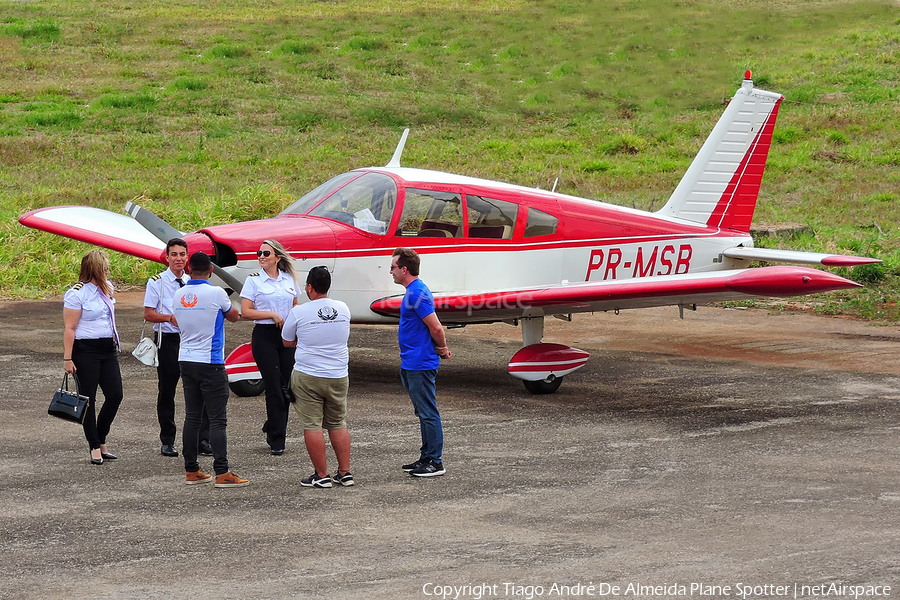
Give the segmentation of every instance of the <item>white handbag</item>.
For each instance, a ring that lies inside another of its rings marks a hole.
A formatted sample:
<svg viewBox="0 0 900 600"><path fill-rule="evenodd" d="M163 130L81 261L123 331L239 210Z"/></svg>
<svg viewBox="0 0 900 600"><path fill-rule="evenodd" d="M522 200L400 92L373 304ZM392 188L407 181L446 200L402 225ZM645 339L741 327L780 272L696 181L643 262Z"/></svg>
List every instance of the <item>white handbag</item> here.
<svg viewBox="0 0 900 600"><path fill-rule="evenodd" d="M152 338L144 337L144 329L146 322L144 320L144 326L142 326L141 339L132 353L136 359L145 365L155 367L159 367L158 354L158 349Z"/></svg>

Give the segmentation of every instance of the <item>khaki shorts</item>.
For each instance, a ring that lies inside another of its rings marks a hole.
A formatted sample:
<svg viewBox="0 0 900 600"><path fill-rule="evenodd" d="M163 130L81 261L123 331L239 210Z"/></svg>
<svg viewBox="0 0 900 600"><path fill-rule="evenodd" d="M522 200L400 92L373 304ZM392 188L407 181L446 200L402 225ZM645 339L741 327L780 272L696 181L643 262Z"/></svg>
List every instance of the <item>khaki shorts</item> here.
<svg viewBox="0 0 900 600"><path fill-rule="evenodd" d="M349 377L333 378L327 378L309 375L293 370L291 377L291 387L296 399L293 407L303 423L304 430L334 430L346 428L346 410L349 381Z"/></svg>

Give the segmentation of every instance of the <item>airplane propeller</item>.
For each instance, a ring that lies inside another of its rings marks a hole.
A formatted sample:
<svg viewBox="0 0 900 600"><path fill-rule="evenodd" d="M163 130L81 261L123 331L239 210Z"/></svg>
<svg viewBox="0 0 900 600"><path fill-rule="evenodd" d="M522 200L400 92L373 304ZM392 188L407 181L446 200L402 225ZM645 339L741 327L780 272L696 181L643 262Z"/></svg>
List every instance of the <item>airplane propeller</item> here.
<svg viewBox="0 0 900 600"><path fill-rule="evenodd" d="M175 228L153 213L129 200L125 207L126 212L152 234L164 243L175 237L182 238L185 234ZM244 284L235 277L213 262L213 272L229 287L239 294Z"/></svg>

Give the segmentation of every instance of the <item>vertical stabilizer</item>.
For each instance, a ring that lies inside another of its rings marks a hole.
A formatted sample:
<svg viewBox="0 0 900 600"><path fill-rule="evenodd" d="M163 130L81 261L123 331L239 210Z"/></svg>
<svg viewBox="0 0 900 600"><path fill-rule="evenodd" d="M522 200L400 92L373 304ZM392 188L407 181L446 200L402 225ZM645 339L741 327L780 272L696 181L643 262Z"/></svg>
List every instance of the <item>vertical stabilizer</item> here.
<svg viewBox="0 0 900 600"><path fill-rule="evenodd" d="M747 232L750 227L767 158L779 106L784 97L780 94L754 89L749 70L745 79L670 198L658 214L692 221L712 227Z"/></svg>

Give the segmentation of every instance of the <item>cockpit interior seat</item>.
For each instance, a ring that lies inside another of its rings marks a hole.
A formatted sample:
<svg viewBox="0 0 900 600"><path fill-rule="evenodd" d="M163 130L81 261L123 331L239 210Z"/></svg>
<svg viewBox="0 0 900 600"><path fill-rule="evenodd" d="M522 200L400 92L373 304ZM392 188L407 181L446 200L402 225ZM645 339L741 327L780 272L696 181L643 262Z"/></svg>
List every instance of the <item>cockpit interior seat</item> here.
<svg viewBox="0 0 900 600"><path fill-rule="evenodd" d="M511 239L512 227L505 225L469 225L469 237L474 238L507 239Z"/></svg>
<svg viewBox="0 0 900 600"><path fill-rule="evenodd" d="M421 223L419 235L421 237L429 236L430 237L443 237L439 234L435 235L423 233L429 231L442 231L446 233L445 237L456 237L460 228L459 224L441 221L426 220Z"/></svg>

